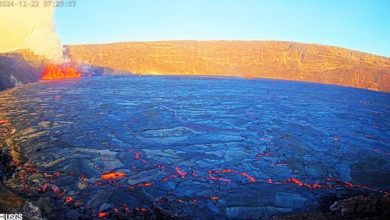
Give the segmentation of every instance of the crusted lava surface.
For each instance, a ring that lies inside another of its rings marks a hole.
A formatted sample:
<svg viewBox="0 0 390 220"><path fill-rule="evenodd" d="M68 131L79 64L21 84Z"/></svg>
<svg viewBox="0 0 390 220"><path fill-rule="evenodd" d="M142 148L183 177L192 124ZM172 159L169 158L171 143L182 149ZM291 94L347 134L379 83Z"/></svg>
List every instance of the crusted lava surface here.
<svg viewBox="0 0 390 220"><path fill-rule="evenodd" d="M9 211L20 211L27 217L55 219L59 214L69 219L104 219L138 217L164 219L260 218L321 212L354 213L354 208L345 209L341 207L355 207L351 197L358 198L356 204L366 200L358 196L385 197L389 195L390 177L390 156L389 143L390 117L389 94L351 88L285 81L236 79L232 78L206 78L145 76L141 77L107 77L83 78L76 80L47 81L23 86L0 93L1 173L2 182L0 197L13 198L13 208L8 204Z"/></svg>

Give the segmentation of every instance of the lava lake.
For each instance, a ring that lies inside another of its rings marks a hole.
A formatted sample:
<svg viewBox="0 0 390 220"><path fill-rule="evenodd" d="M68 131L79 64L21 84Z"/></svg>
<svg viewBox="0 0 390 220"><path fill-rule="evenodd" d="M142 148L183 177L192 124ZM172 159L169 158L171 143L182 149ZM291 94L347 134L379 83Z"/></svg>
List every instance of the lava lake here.
<svg viewBox="0 0 390 220"><path fill-rule="evenodd" d="M5 175L2 188L10 189L16 195L40 204L39 213L34 213L34 204L30 207L33 214L51 217L61 214L68 217L124 218L128 216L181 218L185 219L268 218L274 215L315 212L323 210L338 199L370 194L388 194L390 183L390 94L351 88L300 82L253 79L173 76L111 77L105 76L67 80L39 82L18 87L0 93L0 120L2 155L9 172Z"/></svg>

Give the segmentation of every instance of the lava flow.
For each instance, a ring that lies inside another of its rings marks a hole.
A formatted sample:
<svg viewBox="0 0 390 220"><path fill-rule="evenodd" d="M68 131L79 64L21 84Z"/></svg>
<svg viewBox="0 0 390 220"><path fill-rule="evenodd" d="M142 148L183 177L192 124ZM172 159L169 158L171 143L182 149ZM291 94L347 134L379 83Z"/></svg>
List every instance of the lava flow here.
<svg viewBox="0 0 390 220"><path fill-rule="evenodd" d="M48 64L45 68L42 73L41 79L44 80L64 79L73 78L79 78L81 77L81 73L78 72L74 66L67 64L62 65Z"/></svg>
<svg viewBox="0 0 390 220"><path fill-rule="evenodd" d="M100 178L103 180L117 180L122 178L126 176L126 174L122 172L110 172L102 174Z"/></svg>

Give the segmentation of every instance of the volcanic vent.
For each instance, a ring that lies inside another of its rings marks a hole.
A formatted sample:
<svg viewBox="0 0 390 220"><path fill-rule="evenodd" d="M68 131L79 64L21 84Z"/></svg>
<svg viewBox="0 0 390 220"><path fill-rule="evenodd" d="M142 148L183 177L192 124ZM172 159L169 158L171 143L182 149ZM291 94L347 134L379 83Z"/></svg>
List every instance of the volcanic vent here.
<svg viewBox="0 0 390 220"><path fill-rule="evenodd" d="M73 78L80 78L81 76L81 74L73 65L69 64L65 64L61 65L57 64L47 64L45 68L42 73L41 79L44 80L64 79Z"/></svg>

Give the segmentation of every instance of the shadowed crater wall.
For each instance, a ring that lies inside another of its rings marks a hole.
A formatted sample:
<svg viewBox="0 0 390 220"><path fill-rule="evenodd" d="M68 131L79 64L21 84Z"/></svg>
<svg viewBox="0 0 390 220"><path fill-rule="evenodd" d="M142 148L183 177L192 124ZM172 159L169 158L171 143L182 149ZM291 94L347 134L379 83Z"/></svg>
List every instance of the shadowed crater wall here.
<svg viewBox="0 0 390 220"><path fill-rule="evenodd" d="M38 81L40 77L41 72L43 68L43 57L37 56L30 52L26 50L27 51L18 51L10 53L0 53L0 91L24 84Z"/></svg>

